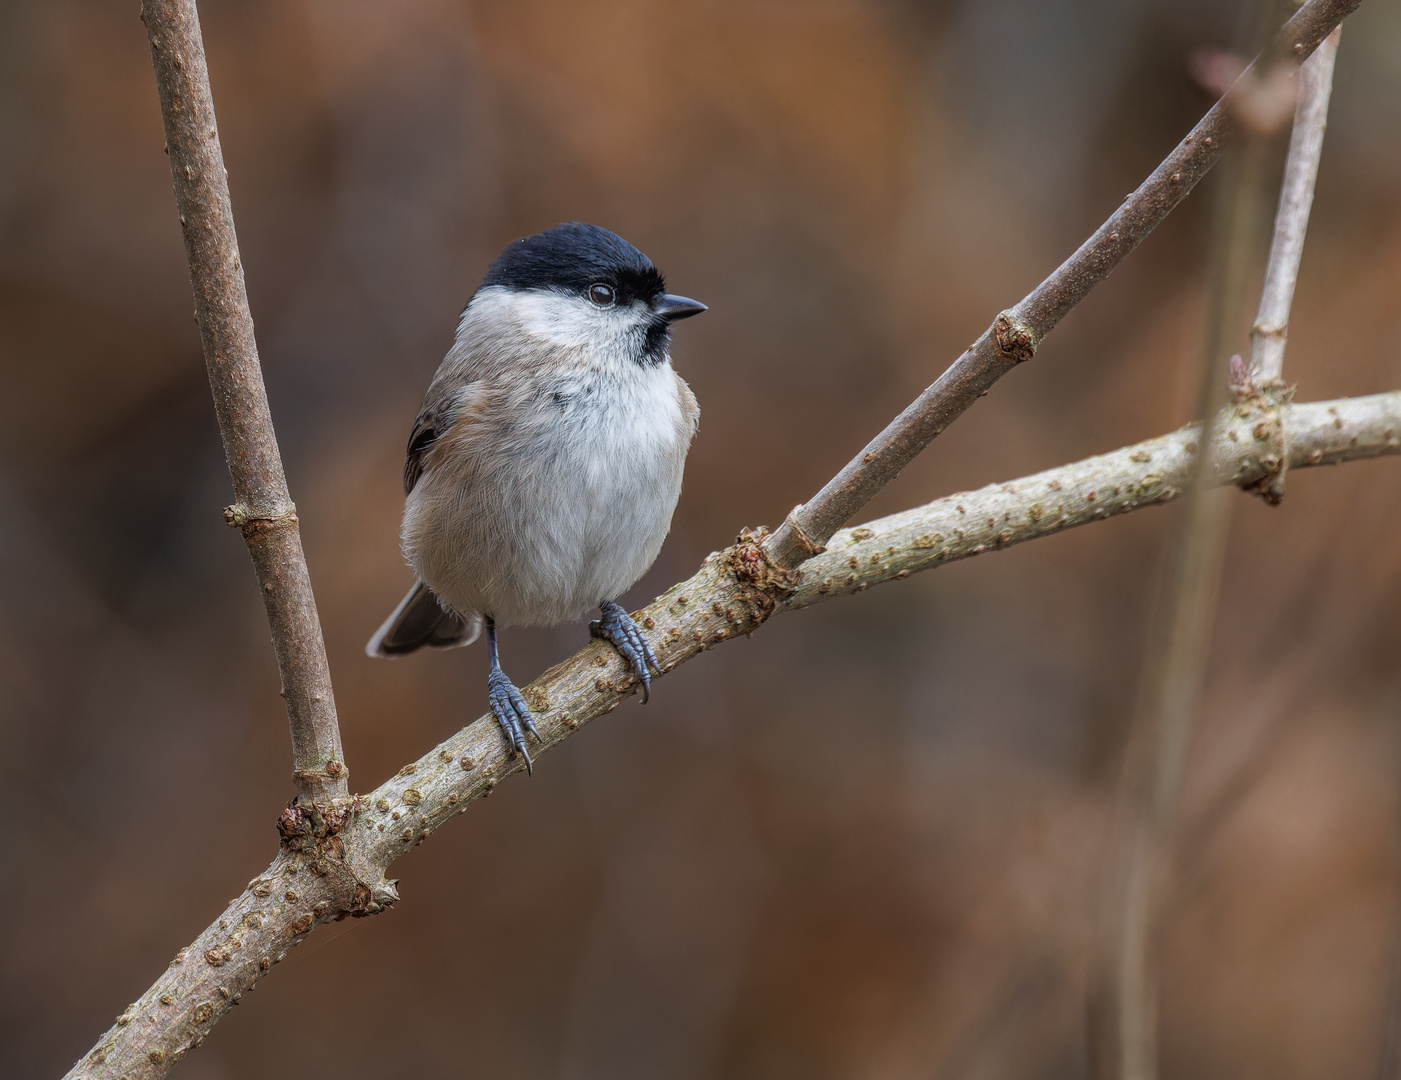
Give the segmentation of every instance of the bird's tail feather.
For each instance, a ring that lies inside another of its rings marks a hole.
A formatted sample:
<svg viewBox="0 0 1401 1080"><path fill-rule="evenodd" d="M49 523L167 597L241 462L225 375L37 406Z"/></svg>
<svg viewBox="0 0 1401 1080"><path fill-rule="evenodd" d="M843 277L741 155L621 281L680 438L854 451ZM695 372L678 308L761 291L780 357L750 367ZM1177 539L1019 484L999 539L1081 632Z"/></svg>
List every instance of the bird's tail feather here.
<svg viewBox="0 0 1401 1080"><path fill-rule="evenodd" d="M482 622L480 616L463 617L445 608L431 590L420 581L412 589L366 645L366 654L373 657L392 658L408 654L424 647L449 648L470 644L480 633Z"/></svg>

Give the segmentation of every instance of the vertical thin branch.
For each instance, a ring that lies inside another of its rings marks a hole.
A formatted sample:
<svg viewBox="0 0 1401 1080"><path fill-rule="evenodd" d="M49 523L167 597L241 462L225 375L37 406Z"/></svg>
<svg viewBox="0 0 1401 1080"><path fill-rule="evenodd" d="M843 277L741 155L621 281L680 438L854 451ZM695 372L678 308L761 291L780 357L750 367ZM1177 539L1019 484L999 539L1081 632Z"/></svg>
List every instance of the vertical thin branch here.
<svg viewBox="0 0 1401 1080"><path fill-rule="evenodd" d="M226 522L243 530L268 617L291 729L295 778L300 798L316 800L347 796L347 777L321 628L263 383L239 252L195 0L143 0L140 13L148 32L174 184L209 379L236 500L225 512Z"/></svg>
<svg viewBox="0 0 1401 1080"><path fill-rule="evenodd" d="M1281 380L1289 317L1311 210L1327 120L1336 56L1342 27L1337 28L1301 67L1295 117L1262 295L1252 334L1252 375L1258 385L1264 385Z"/></svg>
<svg viewBox="0 0 1401 1080"><path fill-rule="evenodd" d="M1218 215L1218 234L1224 241L1210 290L1199 408L1204 434L1171 564L1159 590L1144 682L1130 750L1123 892L1118 920L1111 994L1117 1063L1113 1074L1123 1080L1152 1080L1157 1074L1157 980L1153 947L1191 724L1199 702L1230 513L1229 492L1213 490L1211 453L1227 391L1223 349L1244 276L1258 155L1250 154L1228 177Z"/></svg>
<svg viewBox="0 0 1401 1080"><path fill-rule="evenodd" d="M1128 798L1122 890L1109 997L1113 1015L1112 1074L1124 1080L1150 1080L1157 1075L1156 968L1153 943L1167 878L1178 800L1192 721L1199 703L1229 520L1229 503L1210 489L1208 453L1201 453L1174 562L1158 598L1159 618L1150 642L1150 658L1128 763ZM1327 109L1339 31L1335 31L1306 64L1301 78L1292 139L1258 316L1252 334L1258 385L1236 357L1229 381L1239 408L1258 409L1278 440L1269 474L1251 488L1274 504L1280 500L1287 459L1280 408L1289 398L1281 380L1286 330L1306 231ZM1204 374L1200 403L1204 419L1203 448L1216 445L1212 427L1225 404L1228 382L1220 366L1251 247L1251 229L1260 179L1259 145L1251 144L1224 194L1217 232L1223 239L1218 276L1209 297Z"/></svg>
<svg viewBox="0 0 1401 1080"><path fill-rule="evenodd" d="M1377 1080L1401 1080L1401 937L1396 937L1391 944L1386 986L1384 992L1379 1054L1376 1072ZM1393 900L1393 927L1401 926L1401 894ZM1401 740L1393 746L1401 750ZM1401 822L1395 822L1393 828L1401 826Z"/></svg>
<svg viewBox="0 0 1401 1080"><path fill-rule="evenodd" d="M1288 322L1306 235L1326 127L1337 49L1342 27L1336 28L1300 69L1292 134L1259 308L1252 330L1252 361L1234 388L1254 397L1260 404L1277 410L1293 393L1283 379L1283 360L1287 342ZM1288 456L1283 443L1283 426L1274 422L1276 469L1250 490L1275 506L1284 498Z"/></svg>

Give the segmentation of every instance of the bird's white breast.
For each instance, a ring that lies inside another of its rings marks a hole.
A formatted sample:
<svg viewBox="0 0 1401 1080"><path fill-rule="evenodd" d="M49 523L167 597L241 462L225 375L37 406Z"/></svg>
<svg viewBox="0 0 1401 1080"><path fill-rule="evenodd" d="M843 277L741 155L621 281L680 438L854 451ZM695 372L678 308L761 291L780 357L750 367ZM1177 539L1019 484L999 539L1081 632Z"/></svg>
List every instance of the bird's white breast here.
<svg viewBox="0 0 1401 1080"><path fill-rule="evenodd" d="M461 419L431 452L426 470L407 502L404 526L404 550L421 578L455 611L490 615L503 625L550 625L574 618L603 601L616 599L648 569L663 544L680 491L684 460L695 426L695 399L667 361L656 365L636 363L625 341L580 344L567 309L517 301L518 326L528 332L510 338L515 354L499 363L477 361L472 370L481 376L461 386Z"/></svg>

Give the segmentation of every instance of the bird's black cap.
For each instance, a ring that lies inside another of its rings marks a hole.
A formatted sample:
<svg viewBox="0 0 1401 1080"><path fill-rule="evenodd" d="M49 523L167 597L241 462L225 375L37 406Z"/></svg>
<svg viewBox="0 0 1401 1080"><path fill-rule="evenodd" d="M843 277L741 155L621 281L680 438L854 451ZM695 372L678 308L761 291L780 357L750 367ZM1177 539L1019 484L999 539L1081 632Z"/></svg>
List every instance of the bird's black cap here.
<svg viewBox="0 0 1401 1080"><path fill-rule="evenodd" d="M665 293L665 283L662 275L645 254L615 233L595 225L580 223L564 223L543 232L517 240L505 248L488 270L480 288L499 286L515 290L552 289L584 295L591 284L601 282L613 287L621 304L641 299L649 304Z"/></svg>

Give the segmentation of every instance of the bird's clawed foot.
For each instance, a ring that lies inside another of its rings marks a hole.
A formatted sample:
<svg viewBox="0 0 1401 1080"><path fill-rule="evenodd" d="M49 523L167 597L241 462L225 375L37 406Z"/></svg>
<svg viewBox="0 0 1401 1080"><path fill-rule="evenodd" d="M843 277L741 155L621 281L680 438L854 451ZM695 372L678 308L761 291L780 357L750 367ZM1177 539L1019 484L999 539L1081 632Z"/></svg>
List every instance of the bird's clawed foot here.
<svg viewBox="0 0 1401 1080"><path fill-rule="evenodd" d="M541 742L529 707L520 691L501 669L499 661L496 626L493 618L485 615L484 620L488 635L490 670L488 682L489 703L494 716L505 732L513 752L524 759L528 774L533 775L533 764L527 748L525 735L527 731Z"/></svg>
<svg viewBox="0 0 1401 1080"><path fill-rule="evenodd" d="M638 625L617 602L606 602L600 605L603 618L589 624L591 635L609 641L630 665L642 688L642 698L644 703L649 700L651 676L649 666L661 674L662 669L657 658Z"/></svg>
<svg viewBox="0 0 1401 1080"><path fill-rule="evenodd" d="M533 763L527 749L526 731L541 741L528 705L519 690L500 669L496 668L490 672L488 682L488 694L491 711L507 736L513 751L524 759L528 774L533 774Z"/></svg>

